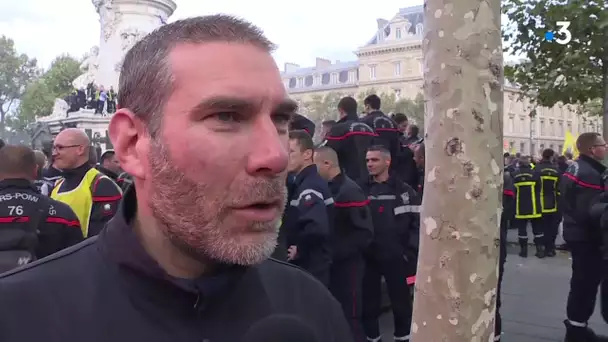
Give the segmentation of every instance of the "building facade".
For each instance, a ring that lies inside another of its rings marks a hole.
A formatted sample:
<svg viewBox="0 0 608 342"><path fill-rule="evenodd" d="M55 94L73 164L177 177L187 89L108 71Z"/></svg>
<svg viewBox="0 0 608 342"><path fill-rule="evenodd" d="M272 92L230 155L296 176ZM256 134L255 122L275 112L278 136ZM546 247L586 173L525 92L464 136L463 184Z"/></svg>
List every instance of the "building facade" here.
<svg viewBox="0 0 608 342"><path fill-rule="evenodd" d="M377 19L377 32L361 47L355 51L356 60L345 62L335 62L317 57L315 66L303 68L296 64L286 63L282 75L283 81L291 96L301 103L311 100L313 96L324 96L332 92L337 92L353 96L373 90L379 93L394 94L396 98L413 98L423 91L423 64L422 45L423 23L423 5L400 9L391 20ZM560 104L550 108L534 106L527 101L519 99L518 88L510 84L504 84L504 150L536 155L544 148L552 148L561 153L565 132L571 132L574 136L589 131L602 132L601 118L578 116L574 107ZM530 114L535 109L536 115L531 118Z"/></svg>

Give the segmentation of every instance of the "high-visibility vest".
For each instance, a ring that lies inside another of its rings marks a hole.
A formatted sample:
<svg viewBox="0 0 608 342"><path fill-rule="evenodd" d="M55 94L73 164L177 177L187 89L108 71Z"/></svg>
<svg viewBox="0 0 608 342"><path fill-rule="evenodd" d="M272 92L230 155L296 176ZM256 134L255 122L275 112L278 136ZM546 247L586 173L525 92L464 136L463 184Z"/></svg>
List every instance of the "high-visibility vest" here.
<svg viewBox="0 0 608 342"><path fill-rule="evenodd" d="M85 175L78 186L72 190L60 193L59 190L65 179L58 180L52 192L50 197L66 204L70 207L79 219L83 236L88 238L88 229L93 203L93 199L92 188L98 176L102 175L99 171L92 167Z"/></svg>

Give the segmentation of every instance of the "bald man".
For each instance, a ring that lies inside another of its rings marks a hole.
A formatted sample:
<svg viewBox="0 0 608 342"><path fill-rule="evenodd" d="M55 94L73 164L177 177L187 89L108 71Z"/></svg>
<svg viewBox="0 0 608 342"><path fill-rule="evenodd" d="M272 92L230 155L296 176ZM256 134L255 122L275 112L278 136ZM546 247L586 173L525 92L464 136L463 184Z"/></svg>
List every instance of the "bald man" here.
<svg viewBox="0 0 608 342"><path fill-rule="evenodd" d="M58 134L54 141L52 150L54 163L54 167L61 169L63 178L58 181L51 193L52 198L69 205L79 218L83 235L86 238L97 235L105 225L115 214L122 196L122 192L119 186L111 179L94 168L90 161L91 146L89 137L80 129L70 128L64 130Z"/></svg>
<svg viewBox="0 0 608 342"><path fill-rule="evenodd" d="M367 198L362 189L350 178L341 172L337 153L331 147L320 147L315 150L313 159L322 177L329 182L330 190L334 199L335 212L333 226L333 231L330 237L332 254L332 263L330 273L330 290L334 296L341 304L347 318L356 341L365 341L366 337L362 325L362 284L364 269L363 253L373 239L373 225Z"/></svg>

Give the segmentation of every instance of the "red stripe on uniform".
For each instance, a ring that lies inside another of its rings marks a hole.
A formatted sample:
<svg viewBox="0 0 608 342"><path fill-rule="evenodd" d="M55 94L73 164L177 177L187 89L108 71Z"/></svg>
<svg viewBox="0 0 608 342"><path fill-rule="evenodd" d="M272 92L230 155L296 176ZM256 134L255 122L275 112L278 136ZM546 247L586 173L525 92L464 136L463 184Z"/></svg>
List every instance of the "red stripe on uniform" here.
<svg viewBox="0 0 608 342"><path fill-rule="evenodd" d="M336 202L334 203L334 207L340 207L344 208L351 207L362 207L368 205L370 202L370 200L364 200L366 201L358 202Z"/></svg>
<svg viewBox="0 0 608 342"><path fill-rule="evenodd" d="M22 223L29 222L30 218L29 217L21 216L11 216L7 217L0 217L0 223Z"/></svg>
<svg viewBox="0 0 608 342"><path fill-rule="evenodd" d="M406 280L408 285L412 285L415 284L416 277L415 275L413 276L407 277Z"/></svg>
<svg viewBox="0 0 608 342"><path fill-rule="evenodd" d="M72 227L80 227L80 225L79 221L75 220L68 220L64 218L56 217L48 217L46 220L47 223L51 223L62 224Z"/></svg>
<svg viewBox="0 0 608 342"><path fill-rule="evenodd" d="M587 183L583 181L580 180L580 179L573 175L568 173L564 173L564 177L565 176L573 181L579 185L583 187L584 187L597 190L604 190L604 187L598 185Z"/></svg>
<svg viewBox="0 0 608 342"><path fill-rule="evenodd" d="M108 202L117 201L121 199L122 197L122 195L117 195L115 196L95 196L92 198L93 202Z"/></svg>
<svg viewBox="0 0 608 342"><path fill-rule="evenodd" d="M355 131L353 132L349 132L344 135L340 136L327 136L326 139L329 140L343 140L351 136L359 135L370 136L374 136L374 137L378 136L378 135L372 132L359 132Z"/></svg>
<svg viewBox="0 0 608 342"><path fill-rule="evenodd" d="M503 190L503 195L514 197L515 195L514 191L510 190Z"/></svg>

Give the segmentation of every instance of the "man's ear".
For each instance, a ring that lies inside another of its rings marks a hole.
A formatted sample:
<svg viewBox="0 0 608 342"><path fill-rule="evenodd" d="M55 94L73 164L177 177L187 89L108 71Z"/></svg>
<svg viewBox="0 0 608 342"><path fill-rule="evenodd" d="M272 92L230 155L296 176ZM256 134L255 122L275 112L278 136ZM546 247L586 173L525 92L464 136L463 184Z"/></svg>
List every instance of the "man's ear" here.
<svg viewBox="0 0 608 342"><path fill-rule="evenodd" d="M112 141L116 157L119 161L122 169L135 178L145 179L145 168L147 157L142 151L141 145L147 145L149 141L149 137L145 123L131 111L123 108L119 110L113 115L108 128L110 140Z"/></svg>

